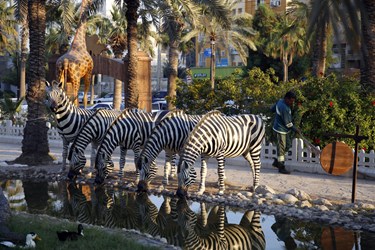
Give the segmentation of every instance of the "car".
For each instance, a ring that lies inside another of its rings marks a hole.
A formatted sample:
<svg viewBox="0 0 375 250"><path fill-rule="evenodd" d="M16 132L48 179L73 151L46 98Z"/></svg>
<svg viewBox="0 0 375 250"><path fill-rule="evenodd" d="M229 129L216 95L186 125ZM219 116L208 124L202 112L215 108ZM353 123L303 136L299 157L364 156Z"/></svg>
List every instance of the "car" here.
<svg viewBox="0 0 375 250"><path fill-rule="evenodd" d="M79 103L82 103L83 101L84 92L83 91L79 91L78 94L78 99ZM87 101L89 102L91 97L91 93L89 91L87 94ZM94 95L94 99L97 98L97 95Z"/></svg>
<svg viewBox="0 0 375 250"><path fill-rule="evenodd" d="M97 103L87 108L87 109L92 110L96 110L100 108L105 109L113 109L113 103L106 102L104 103Z"/></svg>
<svg viewBox="0 0 375 250"><path fill-rule="evenodd" d="M166 96L167 96L167 91L157 91L159 92L154 92L152 95L152 102L163 101L164 101Z"/></svg>
<svg viewBox="0 0 375 250"><path fill-rule="evenodd" d="M162 100L160 101L156 101L152 103L152 112L155 112L163 110L167 110L167 104L166 100Z"/></svg>
<svg viewBox="0 0 375 250"><path fill-rule="evenodd" d="M113 93L109 93L104 96L100 98L95 99L94 102L94 103L109 102L113 102L114 93L113 95ZM124 102L124 95L122 95L122 102Z"/></svg>

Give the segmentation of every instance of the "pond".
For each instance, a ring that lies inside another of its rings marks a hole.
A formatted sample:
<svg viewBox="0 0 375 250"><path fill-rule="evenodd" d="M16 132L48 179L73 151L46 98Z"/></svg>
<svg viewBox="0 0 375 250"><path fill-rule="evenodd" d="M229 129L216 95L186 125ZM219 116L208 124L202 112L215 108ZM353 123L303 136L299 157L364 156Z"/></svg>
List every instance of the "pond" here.
<svg viewBox="0 0 375 250"><path fill-rule="evenodd" d="M12 210L23 211L34 214L46 214L50 216L67 219L83 223L99 225L110 228L119 228L134 229L144 233L165 238L169 244L186 248L195 249L202 248L202 244L214 244L214 249L221 247L231 249L234 244L244 245L249 244L255 249L375 249L375 235L367 232L357 232L349 231L339 227L332 227L312 222L264 214L258 211L241 209L237 207L230 207L218 204L200 203L174 197L150 195L144 192L140 194L104 185L96 186L67 181L53 182L38 182L15 180L0 181L4 193L7 197ZM227 244L222 246L223 238L230 239Z"/></svg>

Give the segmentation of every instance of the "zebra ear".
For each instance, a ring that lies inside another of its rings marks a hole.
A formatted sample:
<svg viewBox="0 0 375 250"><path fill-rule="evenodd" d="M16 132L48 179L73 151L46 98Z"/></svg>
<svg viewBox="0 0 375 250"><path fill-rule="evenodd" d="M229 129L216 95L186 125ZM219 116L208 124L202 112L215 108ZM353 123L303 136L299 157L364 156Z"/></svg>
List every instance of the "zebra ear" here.
<svg viewBox="0 0 375 250"><path fill-rule="evenodd" d="M189 167L187 163L187 162L184 161L183 164L184 168L186 169L190 168Z"/></svg>
<svg viewBox="0 0 375 250"><path fill-rule="evenodd" d="M46 87L50 87L51 85L46 79L45 83Z"/></svg>

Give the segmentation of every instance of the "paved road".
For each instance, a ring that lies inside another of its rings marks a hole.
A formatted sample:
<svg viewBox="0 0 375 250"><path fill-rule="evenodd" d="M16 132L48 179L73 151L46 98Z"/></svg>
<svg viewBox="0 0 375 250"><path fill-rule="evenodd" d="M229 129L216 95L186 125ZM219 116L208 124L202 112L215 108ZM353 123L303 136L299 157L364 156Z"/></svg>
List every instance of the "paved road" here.
<svg viewBox="0 0 375 250"><path fill-rule="evenodd" d="M280 174L274 169L266 166L261 169L260 184L266 185L271 187L279 193L284 193L293 188L304 191L314 197L318 197L345 202L350 202L352 194L352 178L348 177L326 175L322 174L313 174L294 171L291 175L284 175ZM242 187L244 190L249 188L252 184L252 176L251 171L244 160L239 159L236 163L229 162L226 167L227 183ZM21 154L21 140L5 138L0 135L0 166L2 161L9 160L13 160ZM375 179L358 179L356 187L356 201L360 201L375 204ZM216 162L212 159L208 165L207 181L217 182L217 177ZM50 151L61 162L62 142L50 142ZM129 151L127 157L127 163L125 167L125 171L134 171L133 152ZM158 174L162 175L163 170L162 166L164 161L164 152L157 160L158 170ZM119 152L118 148L113 155L113 159L118 169ZM89 160L90 152L87 148L86 156ZM199 173L199 164L196 164L197 173Z"/></svg>

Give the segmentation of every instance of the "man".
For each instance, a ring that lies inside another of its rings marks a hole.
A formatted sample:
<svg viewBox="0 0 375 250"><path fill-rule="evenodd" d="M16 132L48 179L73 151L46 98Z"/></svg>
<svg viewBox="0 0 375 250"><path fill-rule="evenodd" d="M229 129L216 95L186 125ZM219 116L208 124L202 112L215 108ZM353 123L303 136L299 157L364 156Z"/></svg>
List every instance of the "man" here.
<svg viewBox="0 0 375 250"><path fill-rule="evenodd" d="M285 155L290 147L290 132L293 131L299 133L299 129L294 126L292 120L291 108L296 100L296 96L294 92L290 91L285 94L284 99L280 99L271 109L272 112L276 113L273 126L273 130L276 136L277 140L276 144L277 148L277 159L275 159L272 165L279 169L279 173L286 174L290 174L290 172L285 169Z"/></svg>

